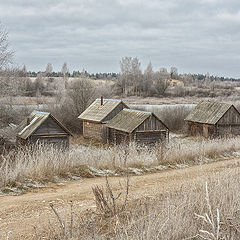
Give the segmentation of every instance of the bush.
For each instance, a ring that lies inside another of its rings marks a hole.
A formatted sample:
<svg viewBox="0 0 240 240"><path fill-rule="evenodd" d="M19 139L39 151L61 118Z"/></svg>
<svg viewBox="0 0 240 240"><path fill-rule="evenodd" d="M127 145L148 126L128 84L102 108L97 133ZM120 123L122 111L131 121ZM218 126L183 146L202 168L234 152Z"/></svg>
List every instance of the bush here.
<svg viewBox="0 0 240 240"><path fill-rule="evenodd" d="M69 129L73 132L82 132L82 122L77 118L90 104L94 99L95 89L91 82L86 79L79 79L81 80L76 80L71 84L67 90L63 90L58 96L56 100L56 104L49 104L46 110L50 112Z"/></svg>
<svg viewBox="0 0 240 240"><path fill-rule="evenodd" d="M159 105L150 107L146 105L146 107L142 105L143 106L134 106L135 110L136 109L147 111L150 111L157 115L162 122L171 130L169 131L180 132L184 132L185 122L184 120L188 114L189 114L193 107L193 106L176 105L174 106L168 105L170 106L163 106Z"/></svg>

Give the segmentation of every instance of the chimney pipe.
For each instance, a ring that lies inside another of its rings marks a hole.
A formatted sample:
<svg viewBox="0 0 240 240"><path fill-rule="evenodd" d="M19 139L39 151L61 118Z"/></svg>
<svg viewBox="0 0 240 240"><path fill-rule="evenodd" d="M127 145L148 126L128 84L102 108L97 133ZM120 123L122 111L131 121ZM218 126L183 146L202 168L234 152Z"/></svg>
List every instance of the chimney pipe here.
<svg viewBox="0 0 240 240"><path fill-rule="evenodd" d="M30 118L28 116L27 121L27 125L31 124L30 123Z"/></svg>
<svg viewBox="0 0 240 240"><path fill-rule="evenodd" d="M103 105L103 96L101 96L101 105Z"/></svg>

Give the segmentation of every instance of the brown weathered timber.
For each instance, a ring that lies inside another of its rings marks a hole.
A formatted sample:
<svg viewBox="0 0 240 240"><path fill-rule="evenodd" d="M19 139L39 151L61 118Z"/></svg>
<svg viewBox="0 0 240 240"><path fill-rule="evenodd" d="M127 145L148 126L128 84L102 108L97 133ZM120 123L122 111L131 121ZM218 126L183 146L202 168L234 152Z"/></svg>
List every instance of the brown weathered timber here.
<svg viewBox="0 0 240 240"><path fill-rule="evenodd" d="M69 136L73 136L72 135L69 130L68 130L53 116L50 113L44 112L33 111L30 116L29 116L20 123L16 130L17 136L17 145L23 145L34 144L39 143L50 144L62 149L65 149L69 147Z"/></svg>
<svg viewBox="0 0 240 240"><path fill-rule="evenodd" d="M108 137L109 143L119 144L120 143L127 143L131 141L134 141L140 144L150 144L158 142L165 142L168 138L168 133L169 131L165 124L154 115L153 113L149 112L134 110L128 109L124 109L110 121L107 125L109 129L108 133Z"/></svg>
<svg viewBox="0 0 240 240"><path fill-rule="evenodd" d="M230 104L211 102L202 102L193 110L185 120L187 121L188 131L189 135L198 136L203 136L208 138L219 137L231 136L236 135L240 135L240 114L234 106Z"/></svg>
<svg viewBox="0 0 240 240"><path fill-rule="evenodd" d="M105 125L110 120L115 116L124 108L128 108L127 105L120 100L110 99L96 99L78 118L83 121L83 136L84 138L93 139L100 141L106 142L107 140L108 134L108 130Z"/></svg>

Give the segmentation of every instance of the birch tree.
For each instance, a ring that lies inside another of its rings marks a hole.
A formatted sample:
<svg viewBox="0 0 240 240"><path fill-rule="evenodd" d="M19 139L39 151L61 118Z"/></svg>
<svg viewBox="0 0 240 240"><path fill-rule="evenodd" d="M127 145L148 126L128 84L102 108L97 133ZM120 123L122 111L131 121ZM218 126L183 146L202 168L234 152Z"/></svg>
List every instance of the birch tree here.
<svg viewBox="0 0 240 240"><path fill-rule="evenodd" d="M62 67L63 81L64 79L65 90L67 87L67 81L68 69L67 64L65 61Z"/></svg>
<svg viewBox="0 0 240 240"><path fill-rule="evenodd" d="M13 51L9 49L8 33L5 27L0 23L0 70L7 66L12 60L13 55Z"/></svg>
<svg viewBox="0 0 240 240"><path fill-rule="evenodd" d="M46 71L45 72L47 77L49 77L51 74L53 70L52 64L50 63L48 63L46 67Z"/></svg>
<svg viewBox="0 0 240 240"><path fill-rule="evenodd" d="M141 64L138 58L137 57L131 58L133 57L123 57L120 62L120 68L121 72L120 73L119 84L118 84L121 89L122 94L127 95L130 93L131 95L132 93L137 94L139 91L139 87L141 84L142 75L141 68L140 69Z"/></svg>
<svg viewBox="0 0 240 240"><path fill-rule="evenodd" d="M150 90L153 80L154 76L153 67L152 69L152 64L150 61L145 71L144 72L143 85L142 89L143 87L143 92L147 95L149 95Z"/></svg>

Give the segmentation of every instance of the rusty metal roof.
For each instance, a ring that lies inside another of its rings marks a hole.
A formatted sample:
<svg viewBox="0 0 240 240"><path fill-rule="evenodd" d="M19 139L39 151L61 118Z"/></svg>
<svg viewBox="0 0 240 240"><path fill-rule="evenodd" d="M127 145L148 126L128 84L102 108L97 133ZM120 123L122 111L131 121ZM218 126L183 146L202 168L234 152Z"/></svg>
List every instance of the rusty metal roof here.
<svg viewBox="0 0 240 240"><path fill-rule="evenodd" d="M82 120L88 120L98 122L103 122L106 117L121 103L123 103L125 107L127 107L121 100L109 99L103 99L103 105L101 105L101 100L102 99L98 98L81 114L78 118Z"/></svg>
<svg viewBox="0 0 240 240"><path fill-rule="evenodd" d="M53 118L69 135L72 135L72 133L55 118L51 113L47 112L33 111L32 113L19 124L15 131L17 134L17 136L23 139L26 139L33 134L36 129L49 117Z"/></svg>
<svg viewBox="0 0 240 240"><path fill-rule="evenodd" d="M216 102L212 101L209 101L205 102L200 102L190 113L186 118L185 120L195 122L209 124L216 124L221 118L228 110L233 105L225 103Z"/></svg>
<svg viewBox="0 0 240 240"><path fill-rule="evenodd" d="M110 120L108 124L106 126L110 128L111 128L125 132L130 133L132 132L142 123L149 117L154 113L137 110L127 109L123 109L122 111L117 114L114 118Z"/></svg>

